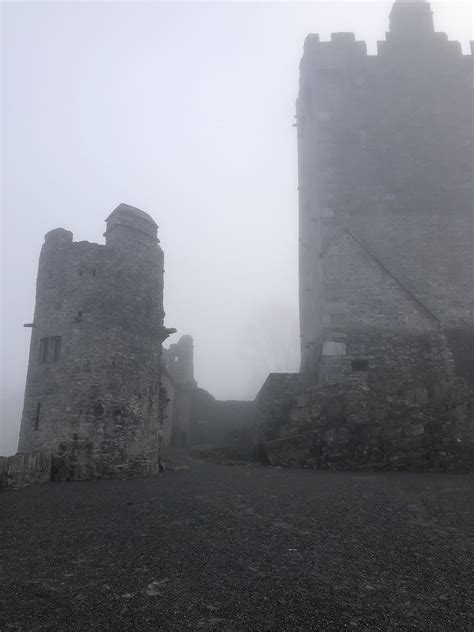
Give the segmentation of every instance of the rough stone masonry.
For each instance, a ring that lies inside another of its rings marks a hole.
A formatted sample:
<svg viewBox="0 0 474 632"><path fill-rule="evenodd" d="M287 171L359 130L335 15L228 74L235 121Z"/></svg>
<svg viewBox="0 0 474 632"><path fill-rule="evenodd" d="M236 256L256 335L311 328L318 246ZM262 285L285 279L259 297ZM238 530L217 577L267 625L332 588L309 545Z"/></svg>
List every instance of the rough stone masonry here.
<svg viewBox="0 0 474 632"><path fill-rule="evenodd" d="M307 36L301 63L297 118L299 179L301 371L305 378L286 376L288 395L282 404L281 378L270 376L259 396L261 438L272 463L309 464L324 467L468 468L473 466L474 296L473 141L473 56L462 54L460 44L435 31L429 2L396 2L393 6L386 40L378 44L378 55L368 57L365 43L357 41L352 33L333 33L330 42L321 42L316 34Z"/></svg>
<svg viewBox="0 0 474 632"><path fill-rule="evenodd" d="M83 241L74 243L72 233L59 227L46 234L40 257L27 379L18 450L20 454L49 453L52 459L52 476L69 480L89 478L154 474L158 471L160 452L160 433L159 398L162 343L168 332L163 325L163 253L158 244L156 223L146 212L121 203L106 220L105 245Z"/></svg>

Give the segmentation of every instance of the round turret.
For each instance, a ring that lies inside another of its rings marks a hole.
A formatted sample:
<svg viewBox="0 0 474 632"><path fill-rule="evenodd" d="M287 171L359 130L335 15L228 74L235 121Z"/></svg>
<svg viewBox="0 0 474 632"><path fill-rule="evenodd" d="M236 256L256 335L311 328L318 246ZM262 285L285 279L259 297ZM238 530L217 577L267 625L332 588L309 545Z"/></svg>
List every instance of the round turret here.
<svg viewBox="0 0 474 632"><path fill-rule="evenodd" d="M131 248L155 246L158 242L157 233L158 226L151 216L141 210L129 205L121 203L106 219L106 231L104 235L106 239L106 245L128 249Z"/></svg>
<svg viewBox="0 0 474 632"><path fill-rule="evenodd" d="M72 233L61 228L55 229L46 234L39 261L35 314L33 320L29 363L19 447L19 452L51 451L61 459L71 479L153 472L157 468L159 447L159 391L161 347L163 337L163 254L157 243L157 225L149 215L126 205L120 205L107 219L106 246L85 241L74 242Z"/></svg>
<svg viewBox="0 0 474 632"><path fill-rule="evenodd" d="M73 240L73 233L70 231L63 228L57 228L47 232L44 238L46 244L53 246L61 246L68 245L72 244Z"/></svg>

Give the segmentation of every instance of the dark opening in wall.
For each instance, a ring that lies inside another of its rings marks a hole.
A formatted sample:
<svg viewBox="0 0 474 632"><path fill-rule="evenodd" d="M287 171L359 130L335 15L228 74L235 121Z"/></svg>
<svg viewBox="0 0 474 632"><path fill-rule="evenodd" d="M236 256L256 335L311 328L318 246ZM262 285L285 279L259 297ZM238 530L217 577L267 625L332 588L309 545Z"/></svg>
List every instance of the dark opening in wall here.
<svg viewBox="0 0 474 632"><path fill-rule="evenodd" d="M53 347L52 357L51 361L55 362L59 361L60 357L61 349L61 336L58 336L51 338Z"/></svg>
<svg viewBox="0 0 474 632"><path fill-rule="evenodd" d="M101 402L98 402L94 404L94 416L97 418L102 418L104 414L105 410L104 407Z"/></svg>
<svg viewBox="0 0 474 632"><path fill-rule="evenodd" d="M92 276L94 276L95 278L96 274L96 270L94 267L92 270Z"/></svg>
<svg viewBox="0 0 474 632"><path fill-rule="evenodd" d="M449 347L453 355L456 376L466 380L469 384L474 384L474 329L461 328L455 329L453 328L446 331Z"/></svg>
<svg viewBox="0 0 474 632"><path fill-rule="evenodd" d="M80 268L78 271L79 276L82 276L82 271Z"/></svg>
<svg viewBox="0 0 474 632"><path fill-rule="evenodd" d="M41 364L55 362L59 361L61 352L61 336L56 336L52 337L48 337L42 338L40 340L39 359Z"/></svg>
<svg viewBox="0 0 474 632"><path fill-rule="evenodd" d="M355 359L350 362L352 363L351 364L352 372L359 372L368 371L369 369L369 363L367 359Z"/></svg>
<svg viewBox="0 0 474 632"><path fill-rule="evenodd" d="M39 357L40 363L44 363L47 362L48 354L48 338L41 338L40 340Z"/></svg>
<svg viewBox="0 0 474 632"><path fill-rule="evenodd" d="M37 431L39 427L40 413L41 407L41 403L38 403L36 409L34 425L34 430Z"/></svg>

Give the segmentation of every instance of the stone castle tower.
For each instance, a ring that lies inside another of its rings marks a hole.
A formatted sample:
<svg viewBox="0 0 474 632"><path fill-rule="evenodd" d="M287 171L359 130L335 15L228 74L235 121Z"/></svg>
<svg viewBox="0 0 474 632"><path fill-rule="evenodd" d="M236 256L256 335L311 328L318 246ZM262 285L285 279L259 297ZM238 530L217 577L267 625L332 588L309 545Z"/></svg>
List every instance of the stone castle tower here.
<svg viewBox="0 0 474 632"><path fill-rule="evenodd" d="M459 43L449 41L444 33L435 32L430 3L397 1L393 5L386 41L378 42L378 55L368 56L365 43L356 40L352 33L334 33L329 42L321 42L316 34L307 37L301 63L297 118L299 166L300 258L300 302L302 371L319 375L320 383L371 370L397 390L402 383L416 382L428 389L442 377L460 376L473 381L474 301L473 134L473 55L463 55Z"/></svg>
<svg viewBox="0 0 474 632"><path fill-rule="evenodd" d="M321 42L316 34L307 36L301 63L297 116L299 185L301 373L269 375L258 396L258 422L263 455L270 463L338 469L472 469L474 465L474 366L473 55L463 55L459 44L436 32L429 3L396 1L393 6L386 40L378 44L378 55L368 56L365 43L356 40L352 33L333 33L330 42Z"/></svg>
<svg viewBox="0 0 474 632"><path fill-rule="evenodd" d="M105 245L86 242L74 242L72 233L61 228L47 232L40 256L26 389L18 452L51 451L68 479L155 473L158 469L160 442L159 398L162 343L167 334L163 326L163 253L158 244L156 223L147 213L122 203L106 219Z"/></svg>

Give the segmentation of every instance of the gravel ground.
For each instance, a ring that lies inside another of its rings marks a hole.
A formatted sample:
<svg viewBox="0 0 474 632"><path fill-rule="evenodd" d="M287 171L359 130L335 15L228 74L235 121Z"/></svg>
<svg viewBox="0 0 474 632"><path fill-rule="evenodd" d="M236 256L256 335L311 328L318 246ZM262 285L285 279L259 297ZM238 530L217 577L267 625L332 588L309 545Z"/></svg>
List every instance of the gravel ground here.
<svg viewBox="0 0 474 632"><path fill-rule="evenodd" d="M474 495L472 495L473 476L395 473L358 474L193 463L191 469L144 480L45 484L1 494L1 554L0 631L52 630L56 632L141 630L198 631L396 630L457 631L474 630L473 573Z"/></svg>

